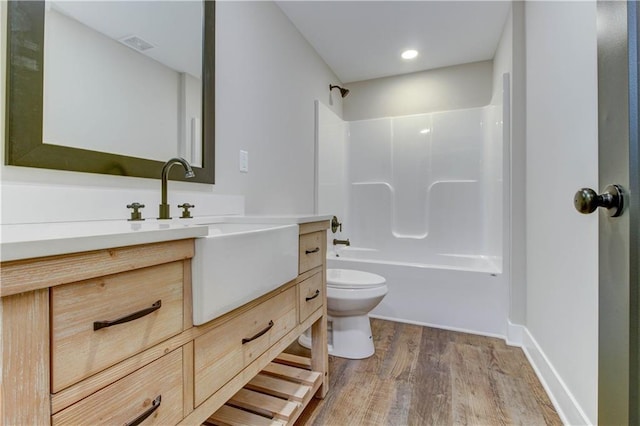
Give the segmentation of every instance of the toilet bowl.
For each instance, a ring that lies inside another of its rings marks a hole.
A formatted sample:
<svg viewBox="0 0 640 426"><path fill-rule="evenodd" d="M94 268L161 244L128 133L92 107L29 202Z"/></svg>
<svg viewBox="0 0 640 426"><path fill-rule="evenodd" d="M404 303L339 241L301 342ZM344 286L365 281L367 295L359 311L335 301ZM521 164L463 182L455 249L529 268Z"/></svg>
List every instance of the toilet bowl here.
<svg viewBox="0 0 640 426"><path fill-rule="evenodd" d="M375 352L368 313L380 303L388 291L385 278L376 274L357 270L335 269L327 269L327 278L328 341L329 345L328 350L330 355L352 359L361 359L369 357ZM310 330L298 338L301 345L307 347L311 346Z"/></svg>

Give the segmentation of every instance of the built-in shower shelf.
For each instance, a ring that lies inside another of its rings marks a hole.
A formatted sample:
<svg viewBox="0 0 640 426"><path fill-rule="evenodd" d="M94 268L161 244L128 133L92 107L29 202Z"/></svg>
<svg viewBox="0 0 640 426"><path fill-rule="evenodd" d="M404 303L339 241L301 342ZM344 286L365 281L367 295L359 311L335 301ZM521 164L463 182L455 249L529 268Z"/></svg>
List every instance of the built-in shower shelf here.
<svg viewBox="0 0 640 426"><path fill-rule="evenodd" d="M254 425L258 426L265 425L278 426L293 425L322 383L322 373L310 370L310 359L283 353L267 366L209 418L205 424L210 425L225 426Z"/></svg>

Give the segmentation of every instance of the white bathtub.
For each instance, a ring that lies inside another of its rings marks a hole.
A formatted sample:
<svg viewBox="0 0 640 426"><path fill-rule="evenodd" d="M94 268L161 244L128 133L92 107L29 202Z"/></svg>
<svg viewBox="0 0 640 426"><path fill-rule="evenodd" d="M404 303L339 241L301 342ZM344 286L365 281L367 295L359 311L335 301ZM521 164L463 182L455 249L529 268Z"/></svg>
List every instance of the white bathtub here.
<svg viewBox="0 0 640 426"><path fill-rule="evenodd" d="M386 297L371 313L372 317L492 336L505 336L508 301L508 290L500 269L500 260L484 256L439 254L430 256L427 262L421 263L389 260L390 255L380 251L353 247L347 247L338 251L339 257L333 252L328 252L328 268L336 268L362 270L378 274L386 278L389 291Z"/></svg>
<svg viewBox="0 0 640 426"><path fill-rule="evenodd" d="M477 272L484 272L492 274L497 274L501 273L501 259L494 257L478 255L448 254L429 254L422 250L422 252L407 250L403 252L396 250L392 251L383 251L375 249L348 246L328 253L328 258L342 258L347 261L354 261L359 260L367 262L373 262L394 265L403 265L420 268L443 269L450 269ZM428 263L423 260L428 258Z"/></svg>

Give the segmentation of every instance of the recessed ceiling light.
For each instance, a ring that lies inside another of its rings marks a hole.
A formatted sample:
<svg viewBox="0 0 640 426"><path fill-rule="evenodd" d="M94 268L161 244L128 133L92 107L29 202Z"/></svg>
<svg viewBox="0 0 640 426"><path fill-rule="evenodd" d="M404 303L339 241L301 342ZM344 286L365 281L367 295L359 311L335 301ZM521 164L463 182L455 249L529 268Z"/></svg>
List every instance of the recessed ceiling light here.
<svg viewBox="0 0 640 426"><path fill-rule="evenodd" d="M427 128L420 130L420 133L423 134L427 134L431 132L431 129Z"/></svg>
<svg viewBox="0 0 640 426"><path fill-rule="evenodd" d="M418 55L418 51L413 49L410 49L403 52L402 51L401 57L404 59L413 59L417 57Z"/></svg>

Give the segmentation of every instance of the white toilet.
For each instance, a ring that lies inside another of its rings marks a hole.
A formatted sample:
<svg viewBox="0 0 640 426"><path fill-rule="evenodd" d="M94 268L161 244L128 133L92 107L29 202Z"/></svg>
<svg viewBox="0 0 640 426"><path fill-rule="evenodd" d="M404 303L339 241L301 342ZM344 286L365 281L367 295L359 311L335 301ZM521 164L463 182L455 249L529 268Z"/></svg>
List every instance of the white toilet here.
<svg viewBox="0 0 640 426"><path fill-rule="evenodd" d="M340 357L352 359L361 359L369 357L375 352L368 313L379 304L388 291L385 278L376 274L357 270L335 269L327 269L327 302L329 321L328 332L329 354ZM309 331L299 337L299 342L302 346L310 347L311 342Z"/></svg>

